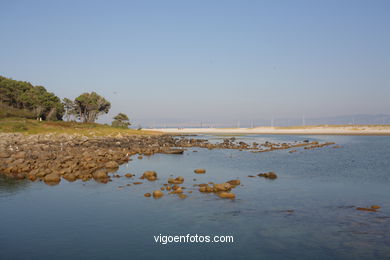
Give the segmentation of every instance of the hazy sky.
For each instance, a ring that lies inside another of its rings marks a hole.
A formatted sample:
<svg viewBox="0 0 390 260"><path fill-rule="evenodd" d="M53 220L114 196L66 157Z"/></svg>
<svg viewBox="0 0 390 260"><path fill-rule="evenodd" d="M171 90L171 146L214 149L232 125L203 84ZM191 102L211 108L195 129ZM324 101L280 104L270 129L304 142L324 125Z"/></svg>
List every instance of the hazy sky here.
<svg viewBox="0 0 390 260"><path fill-rule="evenodd" d="M354 114L390 113L390 1L328 1L238 1L73 1L30 1L0 0L0 74L15 79L29 81L36 85L42 85L59 96L73 98L84 92L96 91L113 103L109 117L118 112L125 112L135 121L144 122L152 120L204 120L219 121L254 120L272 117L315 117Z"/></svg>

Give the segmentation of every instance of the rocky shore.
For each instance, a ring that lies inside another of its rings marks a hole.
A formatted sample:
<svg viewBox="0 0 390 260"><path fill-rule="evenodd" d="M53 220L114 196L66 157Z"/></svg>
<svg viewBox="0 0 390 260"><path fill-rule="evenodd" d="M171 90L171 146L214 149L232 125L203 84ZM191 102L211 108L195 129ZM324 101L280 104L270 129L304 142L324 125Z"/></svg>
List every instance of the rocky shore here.
<svg viewBox="0 0 390 260"><path fill-rule="evenodd" d="M105 183L109 181L112 176L108 173L116 172L120 165L131 160L130 156L138 154L139 158L157 153L176 154L182 154L185 148L195 147L211 149L230 149L249 150L253 152L262 152L299 147L310 149L333 144L327 143L310 142L306 140L302 142L284 143L279 144L267 142L260 144L255 143L249 144L237 141L234 137L225 139L218 143L210 143L208 140L183 136L163 135L157 135L143 136L139 135L127 136L118 135L114 137L88 137L77 135L56 135L52 134L40 135L27 135L11 133L0 133L0 174L17 179L42 180L49 184L56 184L63 179L70 181L80 180L85 181L92 179Z"/></svg>

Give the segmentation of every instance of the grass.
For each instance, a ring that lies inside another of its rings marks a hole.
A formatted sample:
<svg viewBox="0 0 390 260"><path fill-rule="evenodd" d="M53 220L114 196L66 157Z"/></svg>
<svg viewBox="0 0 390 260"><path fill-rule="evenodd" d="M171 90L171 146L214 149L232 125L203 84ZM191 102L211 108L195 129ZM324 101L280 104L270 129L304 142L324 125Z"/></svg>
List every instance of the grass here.
<svg viewBox="0 0 390 260"><path fill-rule="evenodd" d="M36 120L17 118L4 118L0 120L0 132L12 133L35 134L47 134L51 133L58 134L77 134L87 136L115 136L119 134L124 135L150 135L159 134L159 132L140 130L117 128L112 127L108 125L93 123L66 122L62 121L44 121L40 122Z"/></svg>

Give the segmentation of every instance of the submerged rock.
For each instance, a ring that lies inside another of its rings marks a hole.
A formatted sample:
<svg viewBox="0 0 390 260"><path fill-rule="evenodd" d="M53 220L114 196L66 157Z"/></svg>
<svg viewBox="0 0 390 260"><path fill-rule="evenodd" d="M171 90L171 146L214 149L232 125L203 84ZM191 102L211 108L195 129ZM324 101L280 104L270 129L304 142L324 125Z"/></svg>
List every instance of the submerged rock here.
<svg viewBox="0 0 390 260"><path fill-rule="evenodd" d="M240 180L236 179L238 180L231 180L226 183L228 183L233 186L237 186L240 185Z"/></svg>
<svg viewBox="0 0 390 260"><path fill-rule="evenodd" d="M357 207L356 210L364 211L375 212L377 211L377 209L371 208Z"/></svg>
<svg viewBox="0 0 390 260"><path fill-rule="evenodd" d="M263 177L269 179L275 179L279 177L275 174L277 173L272 172L268 172L266 173L262 173L258 174L259 177Z"/></svg>
<svg viewBox="0 0 390 260"><path fill-rule="evenodd" d="M235 194L228 192L220 192L222 193L218 193L218 196L222 198L226 198L233 199L235 198Z"/></svg>

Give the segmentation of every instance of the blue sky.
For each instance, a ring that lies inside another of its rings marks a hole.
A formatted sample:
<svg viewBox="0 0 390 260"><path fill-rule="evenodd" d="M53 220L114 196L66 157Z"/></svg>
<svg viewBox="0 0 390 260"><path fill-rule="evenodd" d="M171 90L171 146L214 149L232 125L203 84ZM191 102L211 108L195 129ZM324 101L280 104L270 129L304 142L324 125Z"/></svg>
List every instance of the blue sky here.
<svg viewBox="0 0 390 260"><path fill-rule="evenodd" d="M114 113L125 112L136 122L193 122L204 121L217 122L255 121L268 118L321 117L354 114L373 114L390 113L390 1L160 1L16 1L0 0L1 5L0 26L0 74L15 79L29 81L36 85L42 85L59 96L73 98L84 92L95 91L104 96L113 104L109 115L100 119L106 123Z"/></svg>

